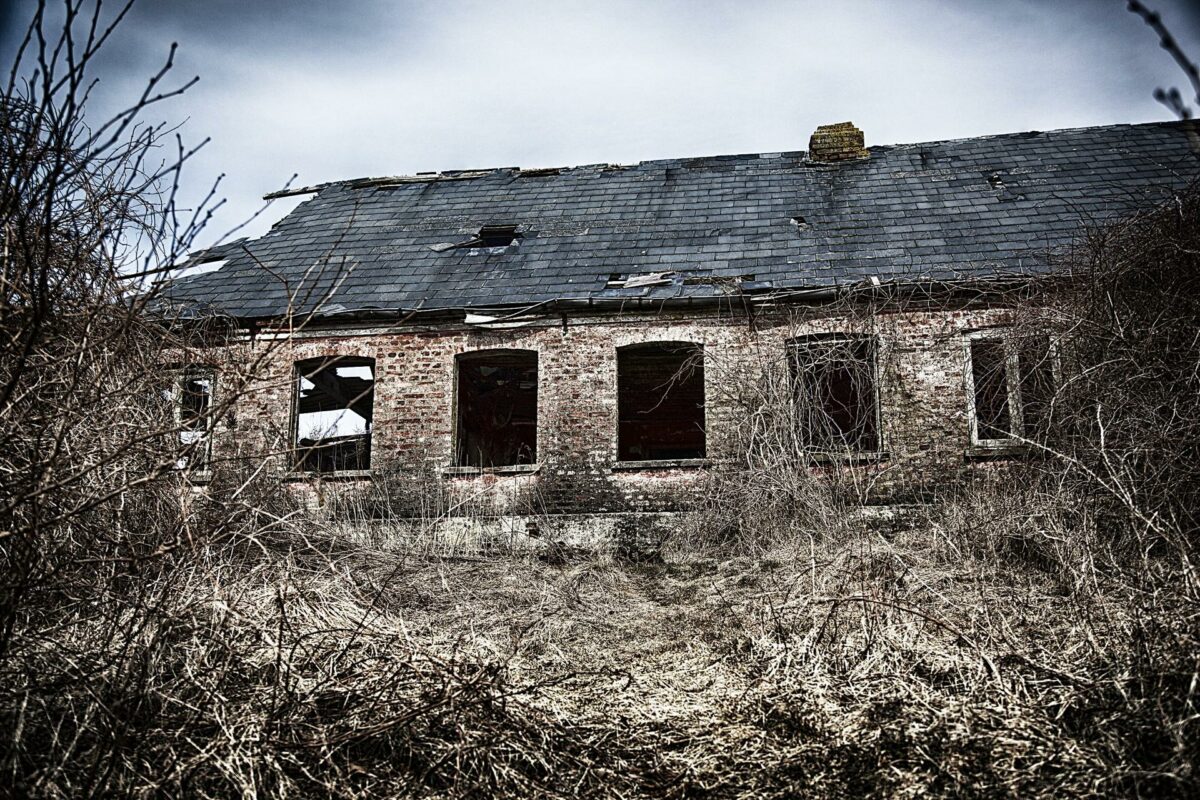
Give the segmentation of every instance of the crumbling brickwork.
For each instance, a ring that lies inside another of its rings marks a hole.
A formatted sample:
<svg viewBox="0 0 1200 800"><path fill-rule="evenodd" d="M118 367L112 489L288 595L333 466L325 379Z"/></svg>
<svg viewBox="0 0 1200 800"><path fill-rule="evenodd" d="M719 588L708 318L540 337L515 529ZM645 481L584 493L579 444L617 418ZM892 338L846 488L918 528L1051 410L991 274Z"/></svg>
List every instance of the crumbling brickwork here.
<svg viewBox="0 0 1200 800"><path fill-rule="evenodd" d="M818 162L836 162L869 157L869 152L864 148L865 140L863 132L850 122L819 126L809 139L809 159Z"/></svg>
<svg viewBox="0 0 1200 800"><path fill-rule="evenodd" d="M238 408L239 431L223 433L218 449L245 454L253 442L266 454L287 451L294 390L292 364L321 356L356 356L376 359L372 466L440 477L451 496L467 499L488 494L497 512L567 513L673 509L687 503L708 470L735 457L755 376L783 367L789 337L852 331L878 337L881 452L851 465L834 462L817 470L857 469L873 477L872 492L880 499L927 491L971 470L963 341L966 331L1007 322L1005 308L969 307L884 308L875 312L816 306L778 310L749 317L734 304L727 308L653 314L581 315L516 329L490 330L449 324L432 327L313 329L276 341L262 383ZM704 347L706 459L631 465L617 462L617 350L623 346L651 342L690 342ZM538 354L537 464L487 470L455 467L455 356L488 349L531 350Z"/></svg>

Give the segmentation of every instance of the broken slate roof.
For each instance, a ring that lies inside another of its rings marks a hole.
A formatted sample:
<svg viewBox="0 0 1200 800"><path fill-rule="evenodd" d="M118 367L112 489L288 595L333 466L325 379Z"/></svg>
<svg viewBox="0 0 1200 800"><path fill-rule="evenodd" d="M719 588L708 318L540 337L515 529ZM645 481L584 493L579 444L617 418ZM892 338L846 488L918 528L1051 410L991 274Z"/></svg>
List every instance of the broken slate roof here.
<svg viewBox="0 0 1200 800"><path fill-rule="evenodd" d="M1084 226L1157 203L1198 175L1200 138L1189 121L1008 134L919 144L870 147L869 158L832 164L812 163L803 151L650 161L628 166L598 165L543 170L497 169L339 182L323 186L261 238L222 249L223 267L170 285L166 294L185 313L224 313L240 318L271 317L292 310L311 311L321 297L324 313L520 307L560 300L662 299L717 296L737 290L772 291L844 286L865 281L939 281L1038 275L1052 269L1051 253L1070 244ZM482 226L516 226L517 240L503 247L471 246Z"/></svg>

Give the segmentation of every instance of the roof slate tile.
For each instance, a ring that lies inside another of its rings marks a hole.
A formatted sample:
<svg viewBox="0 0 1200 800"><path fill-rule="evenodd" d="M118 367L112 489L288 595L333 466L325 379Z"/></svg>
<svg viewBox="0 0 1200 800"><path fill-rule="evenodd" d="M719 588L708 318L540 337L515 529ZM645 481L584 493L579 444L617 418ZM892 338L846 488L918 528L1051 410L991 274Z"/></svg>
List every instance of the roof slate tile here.
<svg viewBox="0 0 1200 800"><path fill-rule="evenodd" d="M605 287L609 274L659 271L748 273L777 287L839 285L874 275L899 280L983 274L1038 274L1046 269L1046 248L1068 245L1082 228L1164 199L1200 173L1194 123L1176 122L1099 127L870 148L870 159L836 165L808 165L800 153L745 155L649 162L617 169L594 165L528 178L510 170L493 170L478 178L411 180L358 189L350 182L328 185L281 220L263 237L234 249L221 269L173 283L167 296L189 308L218 309L238 317L281 314L291 294L310 303L332 285L339 270L354 267L328 301L349 309L521 305L561 297L614 296ZM517 224L525 232L522 242L502 252L462 249L434 252L429 245L465 241L484 224ZM721 295L725 286L658 287L653 297ZM804 228L790 222L803 216Z"/></svg>

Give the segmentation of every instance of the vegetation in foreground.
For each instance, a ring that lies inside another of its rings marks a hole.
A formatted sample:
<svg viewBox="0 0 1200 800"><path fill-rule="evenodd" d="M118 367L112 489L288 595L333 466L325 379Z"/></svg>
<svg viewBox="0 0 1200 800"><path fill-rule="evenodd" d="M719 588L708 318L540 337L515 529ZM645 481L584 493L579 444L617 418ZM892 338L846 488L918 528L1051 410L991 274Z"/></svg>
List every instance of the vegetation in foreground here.
<svg viewBox="0 0 1200 800"><path fill-rule="evenodd" d="M1128 575L1124 554L1061 527L1056 501L1000 495L990 488L913 514L898 530L854 525L776 545L753 556L668 546L659 560L629 563L600 553L553 565L532 554L432 554L379 530L295 529L205 548L156 571L152 581L172 584L153 607L137 607L140 585L58 609L55 623L18 636L5 678L6 779L15 793L65 797L107 792L200 796L491 797L1183 796L1194 790L1197 736L1192 695L1200 624L1168 562L1146 558ZM87 675L54 691L45 681Z"/></svg>
<svg viewBox="0 0 1200 800"><path fill-rule="evenodd" d="M634 562L609 553L543 560L530 553L446 553L389 529L302 517L260 466L228 467L202 496L191 493L175 467L199 452L165 402L163 364L190 362L221 329L166 320L153 285L130 278L131 251L149 271L187 251L205 213L183 214L173 199L181 162L159 163L169 130L138 125L139 114L172 91L156 77L143 97L109 123L86 123L87 64L111 32L98 10L55 36L39 14L24 47L33 69L14 68L0 104L0 212L5 240L0 279L0 786L13 796L654 797L1185 797L1198 793L1200 626L1195 550L1200 528L1196 441L1200 441L1200 196L1194 188L1129 221L1094 231L1066 266L1073 279L1012 300L1030 329L1050 331L1064 344L1063 367L1040 460L1015 475L954 488L885 529L865 524L832 496L796 479L793 454L748 440L738 477L705 493L717 506L692 512L655 558ZM222 424L256 372L253 359L227 375L211 421Z"/></svg>

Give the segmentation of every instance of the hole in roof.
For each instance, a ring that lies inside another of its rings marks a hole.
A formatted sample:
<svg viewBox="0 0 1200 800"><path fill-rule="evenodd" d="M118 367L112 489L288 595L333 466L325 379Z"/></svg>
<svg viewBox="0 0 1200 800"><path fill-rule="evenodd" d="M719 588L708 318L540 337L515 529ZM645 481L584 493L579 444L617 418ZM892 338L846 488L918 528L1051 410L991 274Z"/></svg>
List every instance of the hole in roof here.
<svg viewBox="0 0 1200 800"><path fill-rule="evenodd" d="M1025 195L1008 185L1005 181L1005 175L1004 171L996 171L992 172L984 172L983 175L992 189L996 191L998 197L1001 202L1011 202L1025 199Z"/></svg>
<svg viewBox="0 0 1200 800"><path fill-rule="evenodd" d="M518 241L521 237L515 225L487 225L480 228L475 246L488 248L508 246Z"/></svg>
<svg viewBox="0 0 1200 800"><path fill-rule="evenodd" d="M808 228L809 224L805 217L799 215L793 216L790 220L791 224L801 229Z"/></svg>
<svg viewBox="0 0 1200 800"><path fill-rule="evenodd" d="M227 263L227 259L218 259L189 264L183 267L169 277L174 280L193 277L213 272L219 270Z"/></svg>

